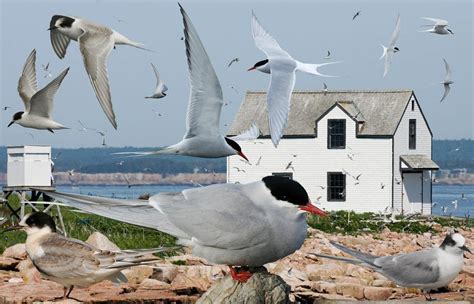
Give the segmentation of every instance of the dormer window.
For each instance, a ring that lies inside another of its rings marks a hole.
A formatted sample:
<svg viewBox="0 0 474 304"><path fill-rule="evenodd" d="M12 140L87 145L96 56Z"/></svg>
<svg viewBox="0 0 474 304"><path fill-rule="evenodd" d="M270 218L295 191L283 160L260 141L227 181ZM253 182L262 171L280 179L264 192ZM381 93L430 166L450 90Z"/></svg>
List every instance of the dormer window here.
<svg viewBox="0 0 474 304"><path fill-rule="evenodd" d="M346 141L346 123L345 119L329 119L328 122L328 149L345 149Z"/></svg>

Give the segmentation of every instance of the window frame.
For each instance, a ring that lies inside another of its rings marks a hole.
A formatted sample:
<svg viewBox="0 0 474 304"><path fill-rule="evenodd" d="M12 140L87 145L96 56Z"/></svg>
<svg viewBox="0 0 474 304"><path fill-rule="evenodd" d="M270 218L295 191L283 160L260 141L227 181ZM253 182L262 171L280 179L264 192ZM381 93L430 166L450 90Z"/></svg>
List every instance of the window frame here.
<svg viewBox="0 0 474 304"><path fill-rule="evenodd" d="M346 147L346 119L328 119L327 122L327 149L345 149ZM334 122L342 122L342 133L340 134L332 134L332 128L330 128L330 124ZM339 146L332 145L332 139L331 141L332 136L340 136L342 135L343 137L343 145Z"/></svg>
<svg viewBox="0 0 474 304"><path fill-rule="evenodd" d="M291 172L272 172L271 175L274 176L286 177L290 179L291 180L293 180L293 173Z"/></svg>
<svg viewBox="0 0 474 304"><path fill-rule="evenodd" d="M416 119L409 119L408 138L409 142L408 146L410 150L416 150L416 140L417 134L416 129Z"/></svg>
<svg viewBox="0 0 474 304"><path fill-rule="evenodd" d="M346 176L347 175L342 172L327 172L327 201L330 202L345 202L347 197L347 187ZM331 194L331 190L334 188L340 188L341 186L332 186L331 183L331 176L336 174L342 176L342 190L345 194L343 197L336 198L332 198Z"/></svg>

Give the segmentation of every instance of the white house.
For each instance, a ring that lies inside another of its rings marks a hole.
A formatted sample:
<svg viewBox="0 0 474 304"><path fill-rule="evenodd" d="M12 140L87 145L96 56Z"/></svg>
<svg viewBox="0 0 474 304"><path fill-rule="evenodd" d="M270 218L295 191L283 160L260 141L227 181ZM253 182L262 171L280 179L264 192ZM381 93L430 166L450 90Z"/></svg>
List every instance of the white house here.
<svg viewBox="0 0 474 304"><path fill-rule="evenodd" d="M227 157L227 183L248 183L262 178L267 175L283 175L296 180L304 186L313 202L328 210L352 210L356 212L376 212L391 208L397 212L430 214L432 192L431 171L439 168L431 159L432 147L432 133L413 91L409 90L394 90L390 91L365 91L293 92L287 127L278 148L274 147L269 138L266 108L266 92L247 92L246 97L229 131L229 135L236 135L248 128L254 120L261 129L261 135L256 141L238 141L243 151L250 158L250 164L237 157Z"/></svg>

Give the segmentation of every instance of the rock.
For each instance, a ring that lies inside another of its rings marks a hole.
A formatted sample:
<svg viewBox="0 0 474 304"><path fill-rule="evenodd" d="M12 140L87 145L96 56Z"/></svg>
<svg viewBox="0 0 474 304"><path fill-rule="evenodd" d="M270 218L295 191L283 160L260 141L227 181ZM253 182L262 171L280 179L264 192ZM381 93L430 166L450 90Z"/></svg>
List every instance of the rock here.
<svg viewBox="0 0 474 304"><path fill-rule="evenodd" d="M365 287L364 290L364 297L369 300L382 301L384 301L390 298L393 292L393 288L379 287Z"/></svg>
<svg viewBox="0 0 474 304"><path fill-rule="evenodd" d="M193 256L189 254L184 254L186 255L175 256L167 258L166 260L171 263L177 265L188 265L186 266L195 265L204 265L208 266L212 265L205 260L205 259Z"/></svg>
<svg viewBox="0 0 474 304"><path fill-rule="evenodd" d="M183 294L190 295L198 293L202 293L209 289L210 285L211 285L209 279L204 277L190 276L183 273L178 273L174 280L172 281L170 289L176 293L181 295Z"/></svg>
<svg viewBox="0 0 474 304"><path fill-rule="evenodd" d="M19 260L7 257L0 257L0 270L15 270L16 266L18 265L20 261Z"/></svg>
<svg viewBox="0 0 474 304"><path fill-rule="evenodd" d="M351 297L355 298L359 300L364 298L364 287L360 285L347 283L336 284L336 290L338 294L342 294L342 295Z"/></svg>
<svg viewBox="0 0 474 304"><path fill-rule="evenodd" d="M93 232L85 242L97 248L102 250L113 251L118 251L121 249L120 248L109 240L106 236L99 232Z"/></svg>
<svg viewBox="0 0 474 304"><path fill-rule="evenodd" d="M337 264L332 263L330 264L310 264L306 266L306 270L307 276L310 281L319 281L337 277L345 275L345 266Z"/></svg>
<svg viewBox="0 0 474 304"><path fill-rule="evenodd" d="M146 279L151 277L153 273L153 268L149 266L141 265L139 266L134 266L124 270L122 272L127 278L128 282L132 284L139 284L143 282Z"/></svg>
<svg viewBox="0 0 474 304"><path fill-rule="evenodd" d="M278 304L289 303L289 299L290 287L279 277L273 274L268 273L265 269L259 271L254 273L250 279L245 283L241 283L234 280L229 275L212 286L196 303L197 304L228 303L226 304L249 303L259 303Z"/></svg>
<svg viewBox="0 0 474 304"><path fill-rule="evenodd" d="M24 243L19 243L5 249L2 255L3 255L3 257L16 259L21 260L27 259L26 246Z"/></svg>
<svg viewBox="0 0 474 304"><path fill-rule="evenodd" d="M174 265L164 264L163 265L159 265L153 268L153 273L151 277L149 278L154 279L164 282L169 283L171 283L172 282L178 273L178 267Z"/></svg>
<svg viewBox="0 0 474 304"><path fill-rule="evenodd" d="M359 279L352 277L337 277L335 281L336 284L343 284L345 283L350 284L361 285L361 281Z"/></svg>
<svg viewBox="0 0 474 304"><path fill-rule="evenodd" d="M148 278L143 280L138 289L157 290L165 290L170 288L170 284L154 279Z"/></svg>
<svg viewBox="0 0 474 304"><path fill-rule="evenodd" d="M372 286L375 287L396 287L396 284L394 282L387 280L381 279L377 279L372 281Z"/></svg>
<svg viewBox="0 0 474 304"><path fill-rule="evenodd" d="M17 265L16 269L18 269L20 273L20 275L25 283L29 284L30 283L38 283L42 282L40 273L32 263L30 259L27 259L22 261Z"/></svg>
<svg viewBox="0 0 474 304"><path fill-rule="evenodd" d="M336 284L334 283L322 281L317 281L313 286L313 288L320 293L324 293L335 294L337 293L336 288Z"/></svg>

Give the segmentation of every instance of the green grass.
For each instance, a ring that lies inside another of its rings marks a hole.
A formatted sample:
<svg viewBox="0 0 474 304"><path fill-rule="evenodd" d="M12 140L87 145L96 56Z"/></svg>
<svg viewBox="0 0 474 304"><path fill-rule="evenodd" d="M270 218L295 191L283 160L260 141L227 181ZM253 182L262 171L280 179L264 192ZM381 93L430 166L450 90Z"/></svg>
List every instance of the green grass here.
<svg viewBox="0 0 474 304"><path fill-rule="evenodd" d="M357 235L363 233L379 233L386 227L392 231L399 232L415 233L418 234L426 232L436 232L435 228L429 221L413 222L404 220L399 222L391 223L385 223L381 220L376 220L376 214L372 213L358 213L342 211L328 213L327 217L321 217L310 215L308 219L309 226L323 231L329 233L340 233L353 235ZM474 227L474 219L455 219L439 217L434 217L433 222L439 224L444 227L445 226L456 228ZM403 218L401 216L396 216L397 221ZM423 219L419 217L415 219Z"/></svg>
<svg viewBox="0 0 474 304"><path fill-rule="evenodd" d="M62 213L68 236L74 238L85 241L93 232L98 231L105 235L110 240L122 249L150 248L162 246L175 246L176 242L175 238L159 231L127 224L117 221L95 215L73 212L71 208L61 207L61 213ZM19 231L13 231L0 234L0 252L4 252L4 249L15 244L24 242L26 238L26 233ZM11 196L10 202L15 206L19 206L17 197ZM53 216L58 227L60 227L55 208L54 207ZM32 208L27 208L25 213L30 213ZM2 227L1 230L6 227Z"/></svg>

